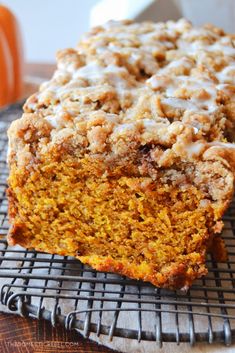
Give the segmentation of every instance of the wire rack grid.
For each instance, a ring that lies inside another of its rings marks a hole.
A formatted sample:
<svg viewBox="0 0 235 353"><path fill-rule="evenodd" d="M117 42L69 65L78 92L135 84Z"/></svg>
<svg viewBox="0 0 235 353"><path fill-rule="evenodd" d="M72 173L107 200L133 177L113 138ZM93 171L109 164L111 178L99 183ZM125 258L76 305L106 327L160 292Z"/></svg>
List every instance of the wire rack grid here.
<svg viewBox="0 0 235 353"><path fill-rule="evenodd" d="M114 337L120 337L132 339L139 341L155 341L160 346L165 342L188 342L192 345L196 342L224 342L227 346L235 341L235 202L233 202L224 218L225 224L223 235L228 251L228 261L224 263L217 263L210 254L207 261L209 272L207 276L195 282L188 292L170 291L157 288L149 284L108 273L98 272L82 264L73 258L39 253L32 250L8 246L6 239L8 228L6 188L6 181L8 173L6 164L7 142L6 130L10 121L14 119L20 115L21 105L14 105L0 113L0 266L0 296L1 304L11 311L23 316L30 316L38 319L43 318L51 321L52 325L59 323L70 329L80 330L86 338L90 335L107 335L111 341Z"/></svg>

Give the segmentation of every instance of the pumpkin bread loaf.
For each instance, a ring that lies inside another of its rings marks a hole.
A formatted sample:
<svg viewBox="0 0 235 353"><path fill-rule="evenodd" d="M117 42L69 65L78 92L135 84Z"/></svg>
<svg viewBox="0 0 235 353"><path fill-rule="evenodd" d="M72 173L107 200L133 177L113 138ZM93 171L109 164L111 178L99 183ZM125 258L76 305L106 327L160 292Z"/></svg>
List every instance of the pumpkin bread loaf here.
<svg viewBox="0 0 235 353"><path fill-rule="evenodd" d="M223 225L221 218L233 196L235 161L235 149L233 143L235 132L235 37L224 33L221 29L209 25L199 29L182 19L177 22L155 23L110 22L103 26L94 28L81 40L76 49L61 50L57 55L58 67L50 81L42 84L39 91L27 100L22 117L12 123L9 132L9 150L8 159L10 170L8 195L9 199L9 215L11 227L8 237L9 244L18 244L44 252L73 256L98 270L115 272L152 283L157 286L172 288L186 288L192 284L193 280L207 273L205 259L208 249L221 249L219 234Z"/></svg>

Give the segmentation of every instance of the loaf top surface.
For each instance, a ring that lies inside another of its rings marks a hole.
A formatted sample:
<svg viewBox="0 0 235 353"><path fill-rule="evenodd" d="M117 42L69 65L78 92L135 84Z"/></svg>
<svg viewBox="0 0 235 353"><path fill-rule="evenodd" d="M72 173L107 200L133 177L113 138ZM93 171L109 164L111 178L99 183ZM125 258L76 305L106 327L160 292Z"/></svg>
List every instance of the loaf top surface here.
<svg viewBox="0 0 235 353"><path fill-rule="evenodd" d="M51 80L42 84L38 92L30 97L25 104L22 118L14 122L9 129L10 145L9 160L17 160L19 164L24 164L37 153L46 153L56 146L68 143L75 149L81 148L90 154L111 155L120 157L147 146L151 151L151 158L161 167L171 166L179 157L186 160L221 158L231 167L235 166L235 151L233 143L235 132L235 36L227 34L220 29L211 25L207 25L201 28L195 28L185 18L176 22L170 21L163 23L134 23L129 21L111 22L93 29L83 37L76 48L59 51L57 55L57 68Z"/></svg>

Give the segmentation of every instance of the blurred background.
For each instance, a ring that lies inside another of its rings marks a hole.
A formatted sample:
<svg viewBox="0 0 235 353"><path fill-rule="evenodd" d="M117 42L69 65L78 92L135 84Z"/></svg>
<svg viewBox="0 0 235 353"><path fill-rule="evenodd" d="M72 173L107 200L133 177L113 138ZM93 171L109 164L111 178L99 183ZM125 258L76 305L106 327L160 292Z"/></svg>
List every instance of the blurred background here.
<svg viewBox="0 0 235 353"><path fill-rule="evenodd" d="M54 70L55 56L56 51L61 48L74 47L83 33L87 31L90 26L99 25L110 19L121 19L128 18L140 21L145 20L164 21L170 19L176 20L181 17L185 17L192 21L195 25L200 25L206 22L210 22L224 29L229 32L235 32L235 0L48 0L5 0L0 3L8 8L14 15L17 19L19 26L18 30L21 34L22 40L23 54L21 50L22 64L22 74L26 83L26 89L22 94L27 95L28 91L32 90L32 86L39 84L45 77L49 77ZM0 38L1 36L1 23L0 25Z"/></svg>
<svg viewBox="0 0 235 353"><path fill-rule="evenodd" d="M25 50L25 57L27 62L54 62L56 49L61 48L75 46L79 38L84 32L88 30L90 25L96 25L101 23L110 19L132 18L141 20L148 19L157 20L176 19L184 16L190 19L197 25L207 22L211 22L231 32L235 30L235 0L154 0L107 0L105 1L93 0L6 0L1 3L9 7L17 17L21 27Z"/></svg>

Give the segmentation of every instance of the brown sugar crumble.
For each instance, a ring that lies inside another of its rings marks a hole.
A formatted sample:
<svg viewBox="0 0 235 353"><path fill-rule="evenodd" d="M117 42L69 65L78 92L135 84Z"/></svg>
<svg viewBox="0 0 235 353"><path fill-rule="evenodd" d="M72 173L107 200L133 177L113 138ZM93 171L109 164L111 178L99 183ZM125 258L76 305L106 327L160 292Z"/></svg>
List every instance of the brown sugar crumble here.
<svg viewBox="0 0 235 353"><path fill-rule="evenodd" d="M115 272L146 281L160 287L185 288L191 285L193 280L207 273L205 258L207 251L214 251L217 258L226 259L221 239L218 234L222 228L221 218L232 199L234 186L235 152L235 37L212 25L195 28L186 20L182 19L176 22L156 23L147 22L135 23L129 21L111 22L93 29L84 36L76 48L63 50L57 53L57 68L51 80L42 84L39 90L26 101L22 117L12 123L8 131L9 139L8 161L10 169L8 196L11 227L8 237L8 242L46 252L73 256L99 270Z"/></svg>

